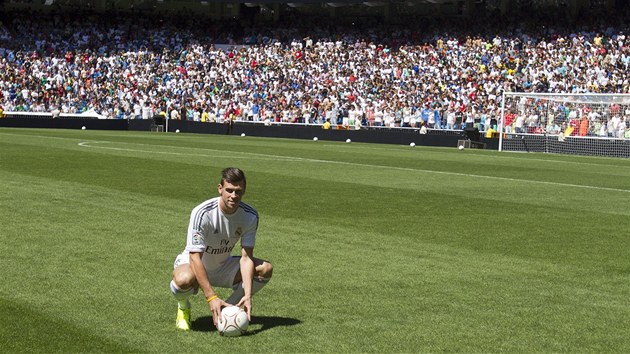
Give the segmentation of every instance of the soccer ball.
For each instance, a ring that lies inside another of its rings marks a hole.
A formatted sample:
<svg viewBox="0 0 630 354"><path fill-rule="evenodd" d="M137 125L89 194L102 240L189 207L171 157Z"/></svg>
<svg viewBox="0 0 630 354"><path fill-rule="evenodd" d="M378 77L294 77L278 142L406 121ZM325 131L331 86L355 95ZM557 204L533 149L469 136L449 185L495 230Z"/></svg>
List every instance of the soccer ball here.
<svg viewBox="0 0 630 354"><path fill-rule="evenodd" d="M318 141L318 137L313 137L313 141Z"/></svg>
<svg viewBox="0 0 630 354"><path fill-rule="evenodd" d="M86 127L84 126L83 125L81 129L83 130L86 130Z"/></svg>
<svg viewBox="0 0 630 354"><path fill-rule="evenodd" d="M221 317L217 325L217 329L220 335L228 337L234 337L242 335L247 330L249 323L248 319L247 314L244 310L239 307L235 306L227 306L222 309L221 313Z"/></svg>
<svg viewBox="0 0 630 354"><path fill-rule="evenodd" d="M349 139L346 139L346 143L351 143L351 139L347 138Z"/></svg>
<svg viewBox="0 0 630 354"><path fill-rule="evenodd" d="M241 133L241 136L244 137L247 135L245 133Z"/></svg>
<svg viewBox="0 0 630 354"><path fill-rule="evenodd" d="M458 149L460 150L464 150L464 146L463 145L459 145Z"/></svg>
<svg viewBox="0 0 630 354"><path fill-rule="evenodd" d="M179 133L181 131L178 129L176 129L175 133Z"/></svg>
<svg viewBox="0 0 630 354"><path fill-rule="evenodd" d="M413 142L411 142L410 145L410 147L414 147L417 145Z"/></svg>

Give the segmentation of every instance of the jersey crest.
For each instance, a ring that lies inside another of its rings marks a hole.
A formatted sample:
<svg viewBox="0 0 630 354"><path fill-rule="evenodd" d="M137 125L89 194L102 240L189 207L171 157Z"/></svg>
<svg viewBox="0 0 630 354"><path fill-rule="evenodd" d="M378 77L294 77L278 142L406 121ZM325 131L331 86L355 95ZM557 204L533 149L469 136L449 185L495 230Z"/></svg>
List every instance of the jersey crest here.
<svg viewBox="0 0 630 354"><path fill-rule="evenodd" d="M192 244L195 245L201 245L203 243L202 238L202 236L198 233L196 233L192 235Z"/></svg>

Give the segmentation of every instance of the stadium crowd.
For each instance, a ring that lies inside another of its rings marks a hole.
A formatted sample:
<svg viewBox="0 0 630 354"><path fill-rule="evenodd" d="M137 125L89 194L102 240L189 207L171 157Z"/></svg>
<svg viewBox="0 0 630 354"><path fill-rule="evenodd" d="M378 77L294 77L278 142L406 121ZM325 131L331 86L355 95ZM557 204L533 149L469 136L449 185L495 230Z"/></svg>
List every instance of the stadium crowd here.
<svg viewBox="0 0 630 354"><path fill-rule="evenodd" d="M627 13L617 21L595 16L577 27L556 22L554 26L543 26L538 22L428 23L421 27L339 25L308 23L283 23L273 27L241 27L233 24L192 21L181 23L162 19L123 15L105 16L77 13L46 16L29 13L3 15L0 27L0 105L4 111L70 113L95 112L107 118L148 119L161 112L173 119L223 122L230 119L321 124L327 121L348 126L427 127L435 129L462 129L467 122L477 124L482 131L499 115L503 91L562 93L630 93L630 43ZM619 136L630 123L630 107L622 107L613 126L603 128L606 135ZM597 131L592 126L588 133L601 134L601 123ZM529 121L530 127L540 126L539 121Z"/></svg>

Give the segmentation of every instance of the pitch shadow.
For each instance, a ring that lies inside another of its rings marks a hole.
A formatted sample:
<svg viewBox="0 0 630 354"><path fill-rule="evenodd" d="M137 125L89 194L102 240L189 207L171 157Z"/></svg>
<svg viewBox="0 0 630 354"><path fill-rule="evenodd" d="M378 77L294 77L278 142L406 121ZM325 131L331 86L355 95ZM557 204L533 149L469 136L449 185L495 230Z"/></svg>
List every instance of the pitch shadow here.
<svg viewBox="0 0 630 354"><path fill-rule="evenodd" d="M252 316L252 320L251 323L255 325L262 325L262 327L254 330L249 330L243 335L253 335L276 327L285 326L293 326L301 323L302 321L292 318L273 316ZM217 331L213 324L211 316L203 316L191 321L191 330L202 332L212 332Z"/></svg>
<svg viewBox="0 0 630 354"><path fill-rule="evenodd" d="M210 316L203 316L195 319L191 321L191 330L193 331L206 332L214 332L217 330L216 329L212 321L212 317Z"/></svg>

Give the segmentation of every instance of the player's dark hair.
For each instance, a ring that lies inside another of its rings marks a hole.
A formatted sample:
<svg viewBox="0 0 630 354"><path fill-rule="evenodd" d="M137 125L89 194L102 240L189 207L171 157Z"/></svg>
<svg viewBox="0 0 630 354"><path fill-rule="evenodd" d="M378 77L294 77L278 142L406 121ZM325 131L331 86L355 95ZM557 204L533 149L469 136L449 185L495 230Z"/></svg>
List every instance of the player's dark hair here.
<svg viewBox="0 0 630 354"><path fill-rule="evenodd" d="M228 167L223 170L221 179L220 184L224 186L224 181L232 184L236 184L242 181L245 188L246 184L246 178L244 173L241 169L233 167Z"/></svg>

